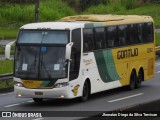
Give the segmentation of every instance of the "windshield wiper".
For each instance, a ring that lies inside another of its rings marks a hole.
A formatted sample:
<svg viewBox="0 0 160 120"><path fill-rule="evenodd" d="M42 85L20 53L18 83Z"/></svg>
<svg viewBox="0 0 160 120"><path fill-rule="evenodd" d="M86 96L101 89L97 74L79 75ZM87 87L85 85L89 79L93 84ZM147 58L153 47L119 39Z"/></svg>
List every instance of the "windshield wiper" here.
<svg viewBox="0 0 160 120"><path fill-rule="evenodd" d="M37 60L36 61L37 56L37 53L35 53L34 60L34 69L35 71Z"/></svg>
<svg viewBox="0 0 160 120"><path fill-rule="evenodd" d="M51 76L50 71L48 69L47 70L45 65L43 61L43 60L40 61L41 65L45 68L44 69L47 74L50 80ZM41 66L41 71L42 69L42 68Z"/></svg>

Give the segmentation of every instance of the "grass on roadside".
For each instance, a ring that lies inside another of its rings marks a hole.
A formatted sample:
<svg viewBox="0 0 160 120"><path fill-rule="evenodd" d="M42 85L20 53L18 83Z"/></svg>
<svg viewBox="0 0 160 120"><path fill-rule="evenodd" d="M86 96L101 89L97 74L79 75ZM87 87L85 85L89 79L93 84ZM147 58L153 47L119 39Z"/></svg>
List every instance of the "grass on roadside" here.
<svg viewBox="0 0 160 120"><path fill-rule="evenodd" d="M160 33L156 33L155 36L156 36L155 40L156 38L156 46L160 46Z"/></svg>
<svg viewBox="0 0 160 120"><path fill-rule="evenodd" d="M10 80L6 80L0 81L0 90L2 88L13 87L14 83L13 79L8 79Z"/></svg>
<svg viewBox="0 0 160 120"><path fill-rule="evenodd" d="M160 4L143 4L139 6L135 7L137 8L127 10L124 5L119 2L115 2L108 5L105 5L101 4L96 6L92 6L84 11L83 14L115 14L130 15L148 15L153 17L151 18L153 18L155 22L155 26L160 26L160 8L159 10Z"/></svg>
<svg viewBox="0 0 160 120"><path fill-rule="evenodd" d="M11 73L13 73L13 60L0 60L0 74Z"/></svg>
<svg viewBox="0 0 160 120"><path fill-rule="evenodd" d="M5 53L5 46L0 46L0 55L4 55ZM11 48L11 53L9 54L14 55L15 51L15 45L12 45Z"/></svg>
<svg viewBox="0 0 160 120"><path fill-rule="evenodd" d="M1 40L8 39L15 39L17 37L18 29L19 28L12 29L14 28L8 28L0 27L0 38Z"/></svg>
<svg viewBox="0 0 160 120"><path fill-rule="evenodd" d="M0 39L15 39L17 35L19 27L20 27L25 24L35 22L35 5L33 4L0 4ZM66 4L60 0L49 0L45 1L41 1L40 4L40 13L39 17L40 21L54 21L59 19L65 16L73 15L77 13L76 12Z"/></svg>

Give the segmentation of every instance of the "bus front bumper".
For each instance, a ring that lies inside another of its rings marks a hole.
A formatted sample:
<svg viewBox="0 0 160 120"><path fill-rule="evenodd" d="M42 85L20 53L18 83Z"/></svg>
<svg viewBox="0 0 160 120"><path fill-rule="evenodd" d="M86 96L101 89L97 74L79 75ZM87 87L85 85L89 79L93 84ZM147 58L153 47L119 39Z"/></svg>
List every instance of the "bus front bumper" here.
<svg viewBox="0 0 160 120"><path fill-rule="evenodd" d="M44 89L30 89L23 87L14 86L14 92L16 96L16 97L25 98L47 98L45 99L52 98L62 98L69 99L77 97L75 96L74 95L71 88L69 86L60 88Z"/></svg>

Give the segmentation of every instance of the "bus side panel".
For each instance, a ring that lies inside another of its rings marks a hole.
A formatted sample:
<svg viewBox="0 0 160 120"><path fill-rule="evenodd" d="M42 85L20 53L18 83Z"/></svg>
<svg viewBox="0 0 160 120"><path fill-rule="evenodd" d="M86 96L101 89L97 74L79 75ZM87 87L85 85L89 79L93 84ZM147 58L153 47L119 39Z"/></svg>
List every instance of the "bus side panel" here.
<svg viewBox="0 0 160 120"><path fill-rule="evenodd" d="M130 76L133 69L135 69L138 76L138 72L141 67L143 68L144 72L144 80L150 79L154 77L154 63L155 65L154 59L155 61L154 44L152 43L148 44L146 44L134 46L129 47L117 48L113 49L112 52L114 59L115 64L117 72L121 79L120 80L120 84L121 82L122 86L128 85L130 81Z"/></svg>

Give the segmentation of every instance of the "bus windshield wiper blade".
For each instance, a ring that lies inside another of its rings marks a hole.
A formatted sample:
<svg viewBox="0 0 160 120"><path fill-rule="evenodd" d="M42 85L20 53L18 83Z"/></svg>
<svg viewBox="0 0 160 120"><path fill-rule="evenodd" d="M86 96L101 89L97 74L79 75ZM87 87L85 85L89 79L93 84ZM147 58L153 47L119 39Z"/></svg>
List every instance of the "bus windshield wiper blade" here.
<svg viewBox="0 0 160 120"><path fill-rule="evenodd" d="M44 68L44 69L47 74L50 80L51 76L50 72L47 68L46 70L46 67L43 61L41 59L41 63Z"/></svg>

